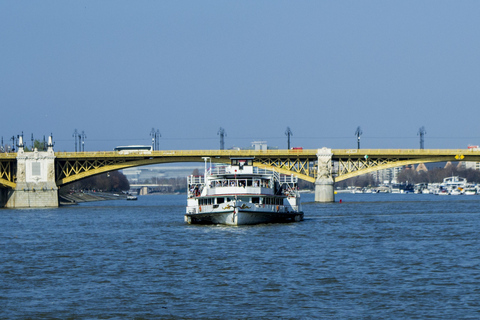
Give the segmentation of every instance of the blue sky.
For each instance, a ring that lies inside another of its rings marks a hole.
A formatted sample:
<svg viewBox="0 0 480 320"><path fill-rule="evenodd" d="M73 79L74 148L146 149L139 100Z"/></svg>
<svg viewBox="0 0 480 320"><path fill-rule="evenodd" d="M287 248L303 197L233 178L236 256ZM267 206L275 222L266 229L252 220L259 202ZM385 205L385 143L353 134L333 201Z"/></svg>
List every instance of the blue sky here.
<svg viewBox="0 0 480 320"><path fill-rule="evenodd" d="M269 146L287 148L286 127L292 129L291 145L306 148L356 148L356 126L362 127L361 148L419 148L419 127L426 126L425 148L465 148L470 144L480 144L480 2L473 1L11 1L0 0L0 99L2 124L0 130L5 142L12 136L23 132L28 140L53 133L56 151L72 151L74 147L73 131L86 132L85 151L110 150L119 145L151 143L150 132L153 127L161 132L160 149L219 149L219 127L226 130L225 146L249 147L254 140L266 140Z"/></svg>

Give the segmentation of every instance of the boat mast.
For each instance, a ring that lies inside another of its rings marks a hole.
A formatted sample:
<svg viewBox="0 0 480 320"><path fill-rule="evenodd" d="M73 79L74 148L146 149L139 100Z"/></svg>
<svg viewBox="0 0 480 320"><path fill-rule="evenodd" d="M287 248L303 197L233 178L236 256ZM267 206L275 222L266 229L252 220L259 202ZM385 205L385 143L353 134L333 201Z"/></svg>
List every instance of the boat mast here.
<svg viewBox="0 0 480 320"><path fill-rule="evenodd" d="M209 157L202 157L203 160L204 158L205 166L204 176L205 182L206 184L206 179L208 171L207 167L207 163L209 159L210 161L210 168L211 166L211 158Z"/></svg>

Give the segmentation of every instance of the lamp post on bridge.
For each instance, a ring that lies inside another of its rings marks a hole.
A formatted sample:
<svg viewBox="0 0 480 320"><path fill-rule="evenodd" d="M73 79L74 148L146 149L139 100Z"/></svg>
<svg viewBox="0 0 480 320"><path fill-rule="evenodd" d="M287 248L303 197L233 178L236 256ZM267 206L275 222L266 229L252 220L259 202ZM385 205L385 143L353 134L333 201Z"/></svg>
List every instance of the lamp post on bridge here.
<svg viewBox="0 0 480 320"><path fill-rule="evenodd" d="M86 136L84 131L82 129L82 132L80 136L79 137L81 138L81 142L82 152L86 151L84 149L84 148Z"/></svg>
<svg viewBox="0 0 480 320"><path fill-rule="evenodd" d="M363 133L360 127L361 126L358 126L355 132L355 134L357 137L357 149L360 149L360 137Z"/></svg>
<svg viewBox="0 0 480 320"><path fill-rule="evenodd" d="M77 129L75 129L73 135L72 135L74 138L75 152L77 152L77 137L79 136L78 133Z"/></svg>
<svg viewBox="0 0 480 320"><path fill-rule="evenodd" d="M418 135L420 136L420 149L424 149L424 136L426 133L425 127L423 125L419 130L417 134Z"/></svg>
<svg viewBox="0 0 480 320"><path fill-rule="evenodd" d="M219 130L216 134L220 136L220 150L224 150L224 137L226 136L226 132L225 131L221 126Z"/></svg>
<svg viewBox="0 0 480 320"><path fill-rule="evenodd" d="M153 150L159 150L159 139L157 138L161 137L161 135L158 128L156 131L153 127L150 133L151 138L152 136L152 146Z"/></svg>
<svg viewBox="0 0 480 320"><path fill-rule="evenodd" d="M13 136L9 139L12 140L12 147L11 151L14 152L15 152L15 136Z"/></svg>
<svg viewBox="0 0 480 320"><path fill-rule="evenodd" d="M293 132L291 131L290 127L287 127L285 132L285 136L286 134L288 138L287 141L287 149L290 149L290 136L293 136Z"/></svg>

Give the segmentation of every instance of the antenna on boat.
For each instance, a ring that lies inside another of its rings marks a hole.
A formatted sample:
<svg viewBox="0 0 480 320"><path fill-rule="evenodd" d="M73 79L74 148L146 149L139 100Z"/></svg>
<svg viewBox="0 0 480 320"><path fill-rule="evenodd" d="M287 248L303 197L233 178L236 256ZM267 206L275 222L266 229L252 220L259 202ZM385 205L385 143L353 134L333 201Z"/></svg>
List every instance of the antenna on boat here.
<svg viewBox="0 0 480 320"><path fill-rule="evenodd" d="M209 159L210 161L210 168L211 166L211 158L209 157L202 157L203 160L204 158L205 166L205 170L204 177L206 177L208 172L207 165Z"/></svg>

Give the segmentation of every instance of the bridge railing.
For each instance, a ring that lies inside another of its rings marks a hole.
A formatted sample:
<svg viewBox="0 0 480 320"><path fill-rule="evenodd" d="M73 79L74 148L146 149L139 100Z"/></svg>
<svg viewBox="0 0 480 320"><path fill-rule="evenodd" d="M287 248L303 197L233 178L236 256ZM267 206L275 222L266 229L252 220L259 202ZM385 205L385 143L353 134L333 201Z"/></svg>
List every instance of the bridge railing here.
<svg viewBox="0 0 480 320"><path fill-rule="evenodd" d="M362 155L360 156L369 155L413 155L417 156L430 155L469 155L480 155L480 150L464 149L332 149L332 153L335 155Z"/></svg>
<svg viewBox="0 0 480 320"><path fill-rule="evenodd" d="M252 156L273 156L277 155L282 156L289 155L307 156L311 157L316 155L317 149L280 149L276 150L257 151L253 150L160 150L147 152L143 151L135 152L131 150L128 154L124 154L120 151L100 151L78 152L55 152L56 157L95 157L99 156L103 157L108 156L113 157L144 156L163 156L167 157L178 156L222 156L226 157L231 156L241 156L245 157ZM415 156L432 155L480 155L480 151L471 149L332 149L333 156L359 156L370 155L374 156L379 155L411 155ZM0 153L0 158L15 158L17 153Z"/></svg>
<svg viewBox="0 0 480 320"><path fill-rule="evenodd" d="M136 152L134 151L129 151L127 155L119 151L101 151L79 152L55 152L55 156L63 158L84 157L118 157L139 156L143 157L150 156L163 156L167 157L180 156L213 156L211 157L220 156L241 156L243 157L263 155L282 155L289 154L296 155L303 154L314 155L317 150L269 150L265 151L243 150L159 150L150 152L140 151Z"/></svg>
<svg viewBox="0 0 480 320"><path fill-rule="evenodd" d="M17 155L17 153L0 153L0 159L16 159Z"/></svg>

